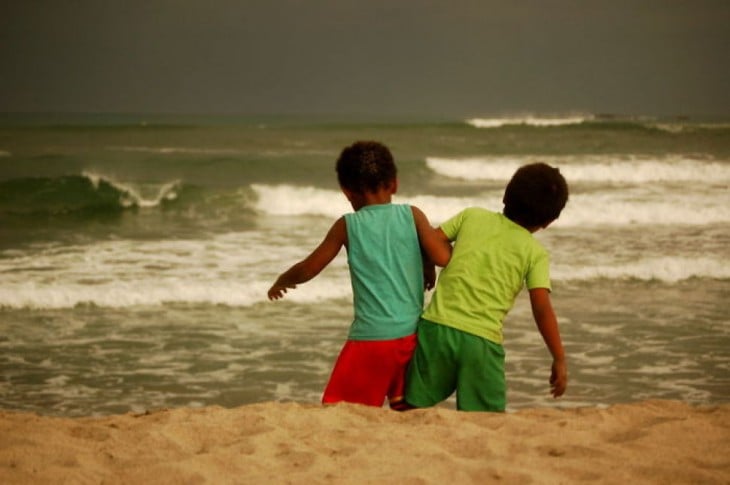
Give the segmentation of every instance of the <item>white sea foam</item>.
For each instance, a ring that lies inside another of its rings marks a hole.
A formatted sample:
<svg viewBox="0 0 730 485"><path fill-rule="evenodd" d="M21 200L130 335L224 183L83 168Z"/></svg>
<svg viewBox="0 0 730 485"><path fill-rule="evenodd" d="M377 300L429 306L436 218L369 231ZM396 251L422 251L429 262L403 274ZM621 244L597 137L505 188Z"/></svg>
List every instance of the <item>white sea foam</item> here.
<svg viewBox="0 0 730 485"><path fill-rule="evenodd" d="M651 226L660 225L706 225L730 222L730 206L726 191L710 192L688 190L674 193L670 199L663 193L654 193L650 191L626 191L606 191L571 195L570 200L559 218L553 225L561 227L620 226L636 227L643 225Z"/></svg>
<svg viewBox="0 0 730 485"><path fill-rule="evenodd" d="M679 182L730 183L730 163L726 161L714 161L702 160L680 155L668 155L660 158L638 157L627 157L615 155L558 156L557 157L541 156L517 156L477 157L460 159L432 157L426 158L426 164L429 169L442 176L465 180L484 180L507 181L521 165L539 161L558 167L569 182L625 183Z"/></svg>
<svg viewBox="0 0 730 485"><path fill-rule="evenodd" d="M96 284L84 284L74 281L66 281L59 275L51 281L16 281L5 284L0 289L0 307L13 308L44 308L49 309L72 308L81 304L91 304L103 307L116 308L140 306L156 306L170 303L193 304L217 304L246 307L266 301L266 292L274 277L265 278L261 275L247 280L217 273L202 277L194 271L187 277L157 277L153 271L138 275L131 271L120 278ZM646 258L631 264L619 264L575 266L554 265L552 277L554 281L628 280L655 281L667 284L672 284L693 278L730 279L730 268L722 261L711 258ZM301 304L317 304L326 301L351 299L351 289L346 269L341 267L287 292L285 300Z"/></svg>
<svg viewBox="0 0 730 485"><path fill-rule="evenodd" d="M575 281L596 280L600 279L623 280L628 280L632 279L649 281L654 280L666 283L675 283L693 278L730 279L730 267L722 260L708 257L704 258L674 257L652 257L626 263L618 264L585 265L573 266L555 265L552 270L552 276L554 280Z"/></svg>
<svg viewBox="0 0 730 485"><path fill-rule="evenodd" d="M659 122L648 125L657 129L673 133L677 133L690 132L700 130L725 130L730 129L730 123L721 122L697 123L675 122Z"/></svg>
<svg viewBox="0 0 730 485"><path fill-rule="evenodd" d="M157 207L163 200L172 200L177 198L181 183L180 179L160 184L145 184L145 185L120 182L108 176L95 173L93 172L85 171L81 175L90 180L97 190L102 182L106 183L110 185L120 192L120 204L124 207L135 207L146 208Z"/></svg>
<svg viewBox="0 0 730 485"><path fill-rule="evenodd" d="M331 219L335 219L348 212L352 212L352 208L341 191L285 185L252 185L253 189L257 195L256 209L267 214L279 216L323 216ZM426 195L407 197L396 194L393 198L393 203L407 203L418 207L426 212L429 219L434 224L442 222L466 207L473 206L497 207L502 196L495 193L477 197L445 197Z"/></svg>
<svg viewBox="0 0 730 485"><path fill-rule="evenodd" d="M278 245L272 242L272 234L233 233L211 239L176 241L108 241L86 246L50 247L40 251L0 253L0 274L4 283L0 288L0 308L71 308L82 303L105 307L156 306L171 303L217 304L246 307L267 301L266 291L279 273L308 253L317 241L315 237L298 238ZM631 262L613 262L609 254L593 264L578 263L574 265L557 262L552 271L554 280L577 281L606 279L619 280L651 280L671 284L692 278L730 279L730 268L719 254L702 257L649 255ZM352 294L344 251L317 277L286 294L287 301L303 304L318 304L324 301L349 300Z"/></svg>
<svg viewBox="0 0 730 485"><path fill-rule="evenodd" d="M594 117L590 115L553 116L549 117L533 115L527 115L525 116L516 116L489 118L475 118L467 119L466 123L478 128L497 128L509 125L525 125L541 127L547 127L577 124L592 120Z"/></svg>
<svg viewBox="0 0 730 485"><path fill-rule="evenodd" d="M557 127L581 124L586 122L631 123L648 128L674 133L690 132L698 130L726 130L730 128L730 124L722 121L714 122L696 122L688 120L659 120L649 117L603 118L588 114L571 114L551 116L546 116L526 114L522 115L487 117L477 117L466 119L464 123L478 128L489 129L521 125L539 127Z"/></svg>
<svg viewBox="0 0 730 485"><path fill-rule="evenodd" d="M425 213L432 225L437 225L449 219L467 207L482 207L496 211L500 211L502 207L502 193L491 192L472 197L455 197L427 196L421 195L408 198L398 198L394 201L401 203L408 203L418 207Z"/></svg>
<svg viewBox="0 0 730 485"><path fill-rule="evenodd" d="M4 283L0 288L0 307L19 308L70 308L80 304L91 304L106 307L125 307L171 303L202 303L247 306L266 301L266 292L278 273L305 255L307 250L294 243L276 245L269 235L246 232L221 235L211 239L192 240L136 241L122 240L101 242L93 245L48 247L34 250L0 253L0 274ZM317 279L287 295L288 300L305 303L350 296L350 289L344 256L340 254ZM314 245L314 241L306 240L307 245Z"/></svg>
<svg viewBox="0 0 730 485"><path fill-rule="evenodd" d="M68 284L64 283L55 285L29 284L6 285L0 288L0 307L17 308L44 308L51 309L72 308L78 305L91 304L102 307L115 308L142 306L154 306L173 303L188 304L220 304L234 306L247 306L266 301L266 292L273 281L242 282L238 281L219 281L163 278L158 280L151 276L130 281L118 281L95 285ZM350 297L349 286L319 280L299 289L290 291L286 298L291 301L301 303L316 303L321 301Z"/></svg>
<svg viewBox="0 0 730 485"><path fill-rule="evenodd" d="M652 191L650 187L640 186L634 189L606 190L572 195L568 204L556 224L563 227L607 225L667 224L672 225L697 225L730 222L730 206L727 190L722 188L711 190L703 188L692 190L688 188L667 198L665 193ZM333 219L352 210L343 195L338 191L306 187L257 185L253 187L258 197L256 208L263 213L279 216L323 216ZM477 206L501 212L502 188L469 197L450 197L427 195L408 197L398 195L393 198L393 203L409 203L422 209L434 225L443 222L466 207Z"/></svg>
<svg viewBox="0 0 730 485"><path fill-rule="evenodd" d="M283 216L300 216L304 215L321 216L336 218L347 212L351 212L352 208L341 191L322 189L311 187L301 187L289 185L267 185L255 184L251 187L257 195L256 209L267 214Z"/></svg>
<svg viewBox="0 0 730 485"><path fill-rule="evenodd" d="M93 285L65 282L59 279L52 283L27 282L4 285L0 290L0 307L13 308L40 308L53 309L72 308L78 305L90 304L102 307L115 308L142 306L156 306L164 304L219 304L233 306L250 306L267 300L266 293L274 279L247 282L242 280L222 279L217 280L188 278L156 278L151 272L147 277L139 275L135 278L129 276L127 281L111 281ZM333 279L324 277L290 291L285 298L289 301L300 303L316 303L327 300L348 299L352 296L348 278Z"/></svg>

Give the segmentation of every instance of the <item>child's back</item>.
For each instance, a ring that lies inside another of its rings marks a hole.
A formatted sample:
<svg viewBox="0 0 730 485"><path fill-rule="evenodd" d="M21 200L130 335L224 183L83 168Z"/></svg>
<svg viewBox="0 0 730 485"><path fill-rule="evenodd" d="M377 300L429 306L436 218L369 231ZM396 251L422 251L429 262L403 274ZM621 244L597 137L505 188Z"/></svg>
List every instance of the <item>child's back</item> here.
<svg viewBox="0 0 730 485"><path fill-rule="evenodd" d="M411 205L377 204L362 207L357 211L345 215L348 245L347 254L353 288L354 318L348 338L358 340L381 340L399 338L415 333L417 322L423 307L424 284L421 252Z"/></svg>
<svg viewBox="0 0 730 485"><path fill-rule="evenodd" d="M517 295L526 283L528 288L550 288L548 253L532 236L529 231L501 214L478 208L468 208L441 226L448 239L456 241L449 265L442 270L437 287L430 304L422 317L428 320L450 326L488 339L496 343L503 343L502 320L512 307Z"/></svg>

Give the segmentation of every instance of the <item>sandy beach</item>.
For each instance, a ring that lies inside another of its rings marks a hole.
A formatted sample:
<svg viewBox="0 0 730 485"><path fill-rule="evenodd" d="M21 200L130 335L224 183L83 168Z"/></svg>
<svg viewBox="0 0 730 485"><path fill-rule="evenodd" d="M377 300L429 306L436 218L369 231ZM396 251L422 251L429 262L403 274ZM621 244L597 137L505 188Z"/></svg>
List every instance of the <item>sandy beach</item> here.
<svg viewBox="0 0 730 485"><path fill-rule="evenodd" d="M647 401L604 408L533 409L504 414L462 413L449 409L437 408L398 413L389 410L345 404L329 407L291 403L261 403L230 409L218 407L166 409L137 414L80 418L45 417L29 413L0 411L0 482L7 484L44 483L360 483L631 483L730 483L730 405L699 407L673 401Z"/></svg>

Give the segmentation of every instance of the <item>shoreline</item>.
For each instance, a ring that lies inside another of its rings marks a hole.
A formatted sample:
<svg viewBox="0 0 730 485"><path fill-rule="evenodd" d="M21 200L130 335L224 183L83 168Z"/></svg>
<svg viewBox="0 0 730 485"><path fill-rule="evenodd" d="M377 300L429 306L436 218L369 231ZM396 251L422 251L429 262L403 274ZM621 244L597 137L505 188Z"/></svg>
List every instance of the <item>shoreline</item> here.
<svg viewBox="0 0 730 485"><path fill-rule="evenodd" d="M0 481L9 484L44 483L358 483L377 481L415 483L584 483L730 483L730 403L698 406L675 401L652 400L604 407L522 409L504 414L468 413L437 407L399 413L385 409L346 404L324 407L314 404L268 402L231 408L217 407L163 409L140 414L72 418L44 416L22 411L0 410Z"/></svg>

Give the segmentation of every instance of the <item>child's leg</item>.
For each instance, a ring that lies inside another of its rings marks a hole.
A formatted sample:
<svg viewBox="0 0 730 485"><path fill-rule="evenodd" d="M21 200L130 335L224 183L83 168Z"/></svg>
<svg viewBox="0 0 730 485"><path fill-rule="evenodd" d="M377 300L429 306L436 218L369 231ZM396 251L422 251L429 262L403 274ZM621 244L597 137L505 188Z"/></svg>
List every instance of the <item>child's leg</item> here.
<svg viewBox="0 0 730 485"><path fill-rule="evenodd" d="M481 411L504 412L506 405L506 385L504 367L505 353L503 347L486 339L469 334L464 333L461 348L461 363L459 370L457 389L457 409L465 411Z"/></svg>
<svg viewBox="0 0 730 485"><path fill-rule="evenodd" d="M413 356L416 346L417 336L414 334L403 338L394 340L393 339L391 351L392 354L391 359L393 366L391 374L391 380L387 395L390 408L397 411L403 411L414 408L405 401L405 379L408 366Z"/></svg>
<svg viewBox="0 0 730 485"><path fill-rule="evenodd" d="M402 400L403 392L403 374L415 346L415 335L398 339L379 341L364 341L348 340L341 351L323 396L322 402L328 404L342 401L382 407L387 394L392 406Z"/></svg>
<svg viewBox="0 0 730 485"><path fill-rule="evenodd" d="M432 406L444 400L451 395L456 388L457 364L455 357L458 353L458 348L454 339L456 329L424 320L420 320L418 328L418 342L406 376L406 401L411 405L417 407L427 407Z"/></svg>
<svg viewBox="0 0 730 485"><path fill-rule="evenodd" d="M331 404L339 402L348 402L376 406L382 406L385 400L385 387L379 390L374 387L367 377L367 364L363 361L367 358L366 342L349 340L344 345L338 357L323 395L322 404Z"/></svg>

